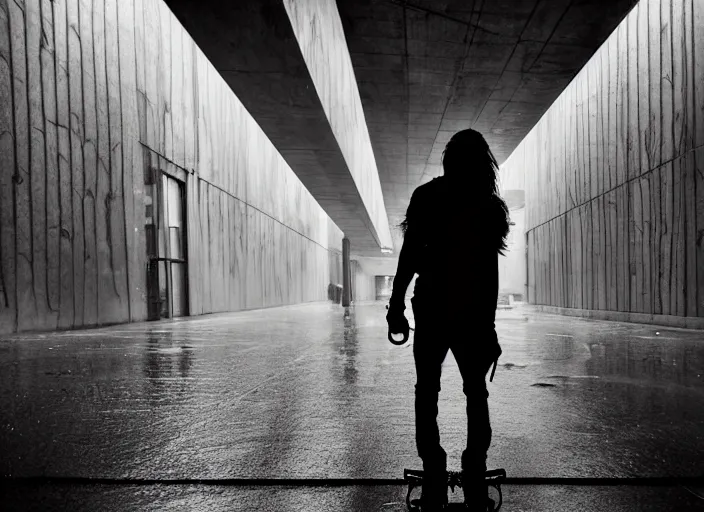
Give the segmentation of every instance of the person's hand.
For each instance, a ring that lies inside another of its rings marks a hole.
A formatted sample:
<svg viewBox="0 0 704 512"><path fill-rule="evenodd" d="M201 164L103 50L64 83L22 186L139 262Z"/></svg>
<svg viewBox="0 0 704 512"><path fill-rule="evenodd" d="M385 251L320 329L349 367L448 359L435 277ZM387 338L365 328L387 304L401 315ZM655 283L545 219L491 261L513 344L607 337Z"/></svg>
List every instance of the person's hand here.
<svg viewBox="0 0 704 512"><path fill-rule="evenodd" d="M388 325L389 334L403 334L405 340L407 340L409 335L410 329L409 323L403 311L390 306L386 317Z"/></svg>

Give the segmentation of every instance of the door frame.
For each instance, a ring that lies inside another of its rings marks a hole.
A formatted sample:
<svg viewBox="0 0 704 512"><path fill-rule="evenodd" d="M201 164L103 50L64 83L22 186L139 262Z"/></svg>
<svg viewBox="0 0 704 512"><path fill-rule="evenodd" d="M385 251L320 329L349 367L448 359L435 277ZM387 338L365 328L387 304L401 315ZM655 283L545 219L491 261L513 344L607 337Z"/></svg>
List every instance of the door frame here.
<svg viewBox="0 0 704 512"><path fill-rule="evenodd" d="M156 203L156 211L153 211L154 224L152 230L152 238L153 254L147 254L148 264L148 296L156 295L154 308L150 314L150 320L159 320L165 318L173 319L172 263L184 264L184 271L182 316L190 316L190 310L188 244L187 176L189 174L172 163L157 155L152 155L157 157L159 166L150 166L149 171L151 175L150 184L155 187ZM182 231L181 235L182 253L183 258L172 258L170 252L170 235L167 222L164 183L164 178L175 180L179 187L179 199L181 203L181 221ZM165 271L166 295L166 316L161 316L162 304L159 287L161 262ZM159 255L159 239L162 226L164 239L164 255Z"/></svg>

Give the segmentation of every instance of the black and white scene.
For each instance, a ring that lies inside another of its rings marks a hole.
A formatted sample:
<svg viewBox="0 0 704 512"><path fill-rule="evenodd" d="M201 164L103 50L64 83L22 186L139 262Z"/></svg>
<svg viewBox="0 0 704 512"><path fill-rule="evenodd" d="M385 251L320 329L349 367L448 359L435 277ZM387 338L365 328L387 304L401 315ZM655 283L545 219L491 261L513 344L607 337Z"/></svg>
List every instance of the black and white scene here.
<svg viewBox="0 0 704 512"><path fill-rule="evenodd" d="M10 512L675 512L704 511L704 0L0 0L0 510Z"/></svg>

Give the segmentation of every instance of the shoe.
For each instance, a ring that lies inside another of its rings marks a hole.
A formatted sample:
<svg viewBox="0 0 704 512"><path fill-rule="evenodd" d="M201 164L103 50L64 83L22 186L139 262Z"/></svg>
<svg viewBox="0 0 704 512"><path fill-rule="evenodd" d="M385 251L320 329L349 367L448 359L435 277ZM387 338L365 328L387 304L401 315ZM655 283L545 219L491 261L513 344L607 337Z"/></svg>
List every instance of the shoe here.
<svg viewBox="0 0 704 512"><path fill-rule="evenodd" d="M461 479L464 497L464 503L466 511L477 512L493 512L494 508L493 502L488 495L488 488L485 481L485 470L479 471L480 470L472 471L463 470Z"/></svg>
<svg viewBox="0 0 704 512"><path fill-rule="evenodd" d="M421 494L419 502L421 512L438 512L444 510L448 502L448 478L446 470L429 474L423 478Z"/></svg>

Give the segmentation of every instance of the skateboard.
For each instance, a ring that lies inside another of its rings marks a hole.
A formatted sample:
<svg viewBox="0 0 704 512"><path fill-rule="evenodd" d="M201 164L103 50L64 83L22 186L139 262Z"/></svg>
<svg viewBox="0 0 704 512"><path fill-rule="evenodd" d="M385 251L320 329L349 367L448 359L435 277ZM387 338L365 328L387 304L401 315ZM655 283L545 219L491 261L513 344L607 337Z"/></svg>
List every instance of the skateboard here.
<svg viewBox="0 0 704 512"><path fill-rule="evenodd" d="M502 504L502 496L501 485L506 478L506 473L505 469L496 469L485 472L485 481L487 486L491 491L492 497L497 499L488 498L487 512L498 512ZM408 490L406 498L406 502L409 512L422 512L418 499L411 499L413 490L422 485L423 471L419 470L404 469L404 480L408 486ZM455 487L462 487L461 481L462 473L460 472L448 471L448 487L454 492ZM459 510L463 510L463 504L459 503L451 503L444 509L448 511L455 509Z"/></svg>

